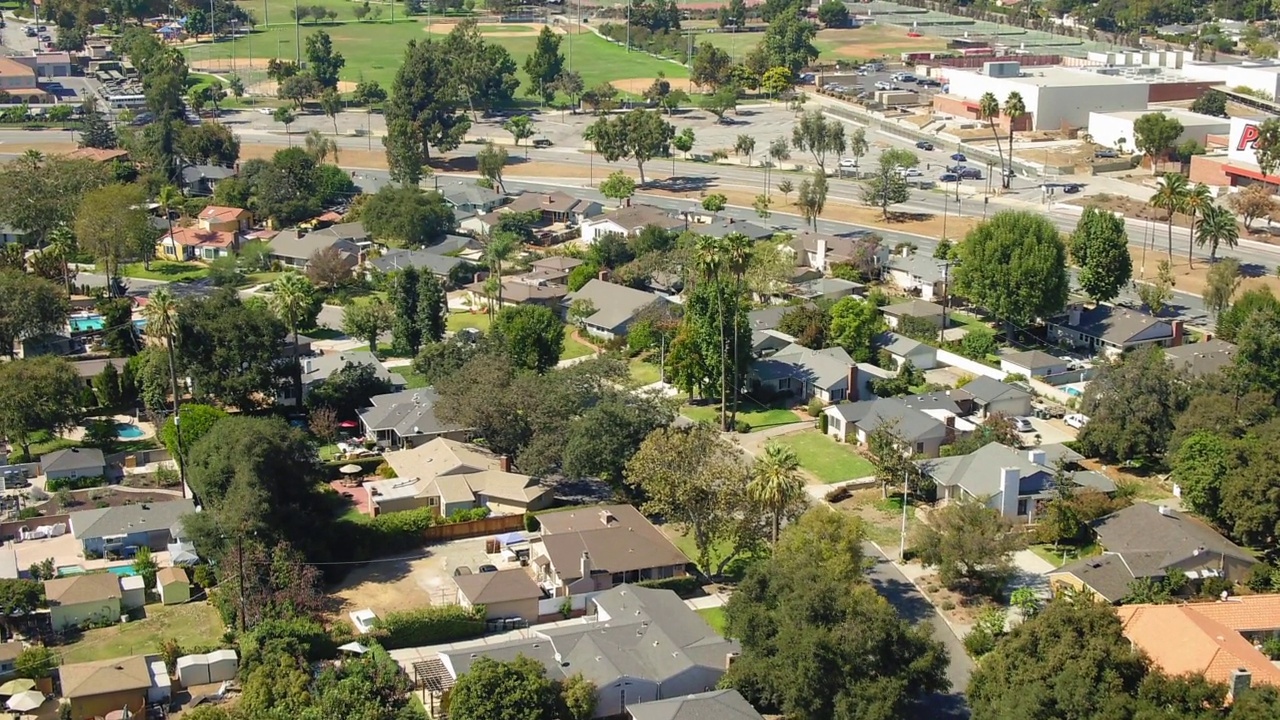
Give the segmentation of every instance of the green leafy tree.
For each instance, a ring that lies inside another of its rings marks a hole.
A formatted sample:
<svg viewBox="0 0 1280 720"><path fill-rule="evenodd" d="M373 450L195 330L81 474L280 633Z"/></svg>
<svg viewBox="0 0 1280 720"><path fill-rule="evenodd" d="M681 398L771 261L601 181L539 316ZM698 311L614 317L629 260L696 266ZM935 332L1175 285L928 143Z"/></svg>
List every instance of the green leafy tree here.
<svg viewBox="0 0 1280 720"><path fill-rule="evenodd" d="M781 66L789 69L793 75L798 75L801 70L818 58L819 52L813 42L817 32L817 26L794 11L779 15L770 21L759 46L758 53L761 57L760 68L764 68Z"/></svg>
<svg viewBox="0 0 1280 720"><path fill-rule="evenodd" d="M144 188L137 185L109 185L87 192L76 214L75 234L81 248L95 257L110 280L117 277L119 265L128 259L141 258L147 268L154 253L154 244L158 234L150 225L145 207L147 198Z"/></svg>
<svg viewBox="0 0 1280 720"><path fill-rule="evenodd" d="M619 207L635 193L636 185L635 181L621 170L610 173L600 185L600 192L605 197L617 201Z"/></svg>
<svg viewBox="0 0 1280 720"><path fill-rule="evenodd" d="M327 89L336 89L338 85L339 74L345 65L345 59L342 54L334 49L331 39L327 32L320 30L306 37L304 50L307 60L307 69L310 74L321 87Z"/></svg>
<svg viewBox="0 0 1280 720"><path fill-rule="evenodd" d="M414 247L419 247L438 242L457 227L454 213L438 192L423 191L415 187L397 187L393 185L384 185L378 192L368 197L363 207L361 219L368 231L377 238L395 240Z"/></svg>
<svg viewBox="0 0 1280 720"><path fill-rule="evenodd" d="M669 424L676 417L669 404L651 397L630 393L616 392L606 394L598 403L573 420L568 429L563 451L562 464L564 475L574 478L597 477L606 480L615 491L623 492L627 489L624 483L624 473L627 463L637 452L650 433Z"/></svg>
<svg viewBox="0 0 1280 720"><path fill-rule="evenodd" d="M447 326L448 305L445 290L438 278L432 272L422 272L419 279L417 315L416 319L422 342L440 342L444 337Z"/></svg>
<svg viewBox="0 0 1280 720"><path fill-rule="evenodd" d="M389 302L393 311L392 336L392 350L399 355L416 356L423 344L422 331L418 316L420 301L419 295L420 283L420 273L415 266L409 266L391 274L388 289ZM431 275L429 270L424 274Z"/></svg>
<svg viewBox="0 0 1280 720"><path fill-rule="evenodd" d="M15 672L16 677L37 680L43 678L50 677L59 664L59 658L55 650L43 645L34 645L21 651L14 662ZM33 608L39 606L39 601L30 604Z"/></svg>
<svg viewBox="0 0 1280 720"><path fill-rule="evenodd" d="M19 158L0 166L0 221L26 233L37 242L44 242L56 228L73 226L86 193L114 181L111 166L86 160L72 160L57 156L47 157L36 151L30 151Z"/></svg>
<svg viewBox="0 0 1280 720"><path fill-rule="evenodd" d="M263 302L243 302L233 290L224 289L206 297L191 297L178 305L174 347L178 356L176 360L192 380L197 396L212 398L244 410L256 408L259 403L272 397L281 379L278 358L286 336L286 327Z"/></svg>
<svg viewBox="0 0 1280 720"><path fill-rule="evenodd" d="M355 416L360 408L368 406L370 398L392 392L392 387L388 381L379 377L375 367L367 363L355 363L347 362L344 366L310 391L306 398L307 407L315 409L326 407L335 411L339 417L349 419Z"/></svg>
<svg viewBox="0 0 1280 720"><path fill-rule="evenodd" d="M560 50L561 38L555 34L549 25L543 27L535 43L533 52L525 59L524 69L531 82L525 93L531 97L537 97L544 104L551 102L555 94L554 83L564 70L564 58Z"/></svg>
<svg viewBox="0 0 1280 720"><path fill-rule="evenodd" d="M1170 467L1182 491L1182 497L1188 508L1216 523L1221 522L1221 489L1223 480L1231 469L1232 448L1228 439L1210 431L1197 431L1181 443L1170 459Z"/></svg>
<svg viewBox="0 0 1280 720"><path fill-rule="evenodd" d="M1238 259L1227 257L1213 264L1207 273L1205 288L1202 296L1206 307L1214 317L1218 317L1228 308L1242 281L1241 268Z"/></svg>
<svg viewBox="0 0 1280 720"><path fill-rule="evenodd" d="M135 573L143 578L145 586L147 590L155 590L156 580L156 574L158 570L158 565L153 557L149 547L143 546L138 549L131 566Z"/></svg>
<svg viewBox="0 0 1280 720"><path fill-rule="evenodd" d="M610 162L630 158L636 162L641 184L645 184L644 164L649 160L663 153L675 136L674 129L657 111L637 109L620 116L602 118L587 128L584 138L591 141L603 158Z"/></svg>
<svg viewBox="0 0 1280 720"><path fill-rule="evenodd" d="M500 338L514 364L518 367L544 372L555 365L559 360L564 344L564 326L552 311L542 306L522 305L502 308L493 323L493 333Z"/></svg>
<svg viewBox="0 0 1280 720"><path fill-rule="evenodd" d="M15 617L28 615L47 605L43 585L33 580L17 579L0 579L0 625L6 641L12 639L12 628L10 624ZM18 669L21 677L28 677L40 671L34 678L48 677L49 669L46 663L48 658L32 654Z"/></svg>
<svg viewBox="0 0 1280 720"><path fill-rule="evenodd" d="M1013 532L1011 525L998 511L979 501L952 503L934 513L929 524L918 525L912 541L912 550L925 564L937 567L941 581L953 589L961 588L986 593L999 592L1002 585L1013 573L1012 553L1022 548L1024 543L1020 535Z"/></svg>
<svg viewBox="0 0 1280 720"><path fill-rule="evenodd" d="M832 28L842 28L848 26L850 21L850 15L847 6L837 0L825 0L818 6L817 15L819 20L825 27Z"/></svg>
<svg viewBox="0 0 1280 720"><path fill-rule="evenodd" d="M905 202L910 199L910 190L906 180L893 158L887 153L883 153L872 174L866 178L862 187L862 200L869 205L881 208L883 219L888 220L890 206Z"/></svg>
<svg viewBox="0 0 1280 720"><path fill-rule="evenodd" d="M508 156L506 149L498 146L489 140L485 145L476 155L477 170L483 179L487 179L498 192L505 192L505 186L503 182L503 175Z"/></svg>
<svg viewBox="0 0 1280 720"><path fill-rule="evenodd" d="M1186 383L1179 372L1171 370L1160 347L1148 347L1127 353L1104 367L1088 385L1080 410L1091 419L1081 432L1078 441L1083 452L1114 463L1163 457L1173 432L1175 419L1186 406L1188 398Z"/></svg>
<svg viewBox="0 0 1280 720"><path fill-rule="evenodd" d="M172 416L166 418L158 433L161 441L174 458L183 459L185 451L190 451L212 428L220 420L228 416L227 412L215 406L197 403L188 403L183 406L180 423L175 424ZM180 440L177 430L180 426L181 431Z"/></svg>
<svg viewBox="0 0 1280 720"><path fill-rule="evenodd" d="M807 178L801 182L798 193L797 205L800 209L803 216L816 232L818 219L824 209L829 188L826 173L819 167L813 173L811 178Z"/></svg>
<svg viewBox="0 0 1280 720"><path fill-rule="evenodd" d="M531 118L526 115L520 115L507 120L502 128L512 135L514 142L518 148L523 141L525 144L525 156L528 157L528 146L527 141L533 136L534 132Z"/></svg>
<svg viewBox="0 0 1280 720"><path fill-rule="evenodd" d="M471 664L467 672L459 677L451 693L450 716L462 720L553 720L552 710L557 700L555 684L548 678L542 665L534 659L519 656L514 660L501 662L482 657Z"/></svg>
<svg viewBox="0 0 1280 720"><path fill-rule="evenodd" d="M342 323L344 332L354 337L366 340L370 352L376 352L379 336L392 328L394 314L390 305L377 298L367 303L350 305L345 308Z"/></svg>
<svg viewBox="0 0 1280 720"><path fill-rule="evenodd" d="M103 113L97 109L96 99L88 99L82 107L82 115L80 129L79 146L84 148L115 149L118 145L119 139L114 129Z"/></svg>
<svg viewBox="0 0 1280 720"><path fill-rule="evenodd" d="M870 362L874 355L873 343L876 336L884 330L884 324L877 307L871 301L853 297L846 297L837 302L831 309L830 314L831 319L827 339L831 344L843 347L856 362Z"/></svg>
<svg viewBox="0 0 1280 720"><path fill-rule="evenodd" d="M679 151L687 158L695 143L695 134L693 129L686 127L681 130L672 140L672 144L675 149Z"/></svg>
<svg viewBox="0 0 1280 720"><path fill-rule="evenodd" d="M0 270L0 351L11 358L15 356L19 339L56 332L65 324L69 304L67 298L54 283L13 270Z"/></svg>
<svg viewBox="0 0 1280 720"><path fill-rule="evenodd" d="M733 60L725 50L708 42L700 43L691 58L690 69L690 78L693 83L701 87L709 88L714 91L726 84L729 80Z"/></svg>
<svg viewBox="0 0 1280 720"><path fill-rule="evenodd" d="M1152 314L1159 315L1173 295L1174 280L1169 261L1162 260L1157 263L1157 275L1155 281L1139 283L1137 287L1137 294L1139 298Z"/></svg>
<svg viewBox="0 0 1280 720"><path fill-rule="evenodd" d="M1128 251L1128 241L1123 220L1110 213L1095 206L1089 206L1084 211L1069 241L1070 255L1079 268L1079 283L1085 293L1098 302L1106 302L1115 298L1121 289L1129 283L1132 275L1132 261Z"/></svg>
<svg viewBox="0 0 1280 720"><path fill-rule="evenodd" d="M1069 287L1066 265L1066 248L1056 227L1042 215L1023 211L1003 211L973 228L959 248L960 264L953 269L956 293L991 311L996 317L1024 326L1037 318L1053 316L1065 306Z"/></svg>
<svg viewBox="0 0 1280 720"><path fill-rule="evenodd" d="M791 90L795 85L795 77L787 67L772 67L763 74L760 84L760 89L772 98L776 98Z"/></svg>
<svg viewBox="0 0 1280 720"><path fill-rule="evenodd" d="M1280 311L1271 310L1253 313L1237 336L1238 348L1233 361L1234 376L1246 384L1246 388L1280 395Z"/></svg>
<svg viewBox="0 0 1280 720"><path fill-rule="evenodd" d="M465 99L453 65L449 52L444 43L428 39L424 41L410 41L405 52L405 58L396 75L385 111L387 134L383 140L392 177L399 182L415 186L421 178L432 147L442 152L447 152L459 146L470 127L470 121L462 111L461 104Z"/></svg>
<svg viewBox="0 0 1280 720"><path fill-rule="evenodd" d="M1133 124L1135 147L1143 153L1151 162L1152 176L1156 175L1157 160L1172 148L1183 131L1183 125L1177 119L1163 113L1154 112L1141 115Z"/></svg>
<svg viewBox="0 0 1280 720"><path fill-rule="evenodd" d="M1216 325L1217 335L1228 342L1236 342L1240 333L1254 313L1262 311L1280 310L1280 300L1275 297L1268 286L1253 288L1241 293L1240 297L1226 309L1219 314Z"/></svg>
<svg viewBox="0 0 1280 720"><path fill-rule="evenodd" d="M38 432L54 433L70 426L78 419L80 390L83 386L74 368L66 361L53 356L38 356L0 364L0 433L22 447L23 455L30 459L32 436Z"/></svg>
<svg viewBox="0 0 1280 720"><path fill-rule="evenodd" d="M833 118L826 118L820 110L806 111L794 125L792 132L792 144L795 149L809 152L825 174L827 156L843 154L847 147L843 123Z"/></svg>

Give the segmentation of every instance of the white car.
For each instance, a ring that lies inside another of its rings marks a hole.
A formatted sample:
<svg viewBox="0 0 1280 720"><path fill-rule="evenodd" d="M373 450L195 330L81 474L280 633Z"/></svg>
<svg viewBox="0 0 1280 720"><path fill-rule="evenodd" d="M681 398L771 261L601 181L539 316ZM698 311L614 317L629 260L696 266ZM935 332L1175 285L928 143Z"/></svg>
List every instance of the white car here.
<svg viewBox="0 0 1280 720"><path fill-rule="evenodd" d="M841 158L838 163L840 168L845 169L853 169L857 167L857 160L853 158Z"/></svg>
<svg viewBox="0 0 1280 720"><path fill-rule="evenodd" d="M1034 428L1029 419L1025 417L1013 417L1012 420L1015 430L1020 433L1026 433L1033 432Z"/></svg>
<svg viewBox="0 0 1280 720"><path fill-rule="evenodd" d="M875 83L875 88L879 90L885 90L887 91L897 89L894 83L887 81L879 81Z"/></svg>
<svg viewBox="0 0 1280 720"><path fill-rule="evenodd" d="M1090 419L1082 414L1070 414L1064 417L1064 422L1069 426L1076 429L1082 429L1088 422Z"/></svg>
<svg viewBox="0 0 1280 720"><path fill-rule="evenodd" d="M899 175L905 178L916 177L922 177L923 173L918 168L910 167L911 168L898 167L897 171Z"/></svg>

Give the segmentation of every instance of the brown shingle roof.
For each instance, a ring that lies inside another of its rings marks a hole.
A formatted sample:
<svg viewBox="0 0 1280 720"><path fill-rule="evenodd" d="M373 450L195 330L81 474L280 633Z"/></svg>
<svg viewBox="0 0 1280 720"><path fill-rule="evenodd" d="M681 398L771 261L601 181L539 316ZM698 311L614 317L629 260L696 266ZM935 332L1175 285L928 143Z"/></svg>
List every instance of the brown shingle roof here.
<svg viewBox="0 0 1280 720"><path fill-rule="evenodd" d="M134 690L145 690L151 687L151 674L145 656L136 655L131 657L84 663L65 665L58 669L64 697L71 699Z"/></svg>
<svg viewBox="0 0 1280 720"><path fill-rule="evenodd" d="M605 505L584 507L540 515L544 549L562 579L569 583L581 577L581 558L583 552L589 552L593 568L611 573L686 564L688 560L666 537L635 508L629 505Z"/></svg>
<svg viewBox="0 0 1280 720"><path fill-rule="evenodd" d="M240 208L210 205L205 207L201 212L199 218L206 220L212 220L216 222L224 222L237 219L248 214L248 211Z"/></svg>
<svg viewBox="0 0 1280 720"><path fill-rule="evenodd" d="M189 584L189 580L185 571L177 567L167 567L159 570L156 575L157 586L162 586L175 583Z"/></svg>
<svg viewBox="0 0 1280 720"><path fill-rule="evenodd" d="M72 605L91 602L97 602L111 598L118 598L122 596L118 577L111 573L93 573L44 581L46 596L50 606L61 605Z"/></svg>
<svg viewBox="0 0 1280 720"><path fill-rule="evenodd" d="M129 156L126 150L117 149L80 148L67 154L68 158L90 160L96 162L105 162Z"/></svg>
<svg viewBox="0 0 1280 720"><path fill-rule="evenodd" d="M514 568L501 571L458 576L454 578L460 592L472 604L490 604L542 597L542 591L527 572L522 568Z"/></svg>
<svg viewBox="0 0 1280 720"><path fill-rule="evenodd" d="M175 228L172 233L172 238L178 245L196 247L201 246L232 247L235 243L235 234L230 232L205 230L195 226L180 228Z"/></svg>
<svg viewBox="0 0 1280 720"><path fill-rule="evenodd" d="M30 87L35 87L36 81L35 70L27 65L5 57L0 57L0 77L13 78L21 78L32 81Z"/></svg>

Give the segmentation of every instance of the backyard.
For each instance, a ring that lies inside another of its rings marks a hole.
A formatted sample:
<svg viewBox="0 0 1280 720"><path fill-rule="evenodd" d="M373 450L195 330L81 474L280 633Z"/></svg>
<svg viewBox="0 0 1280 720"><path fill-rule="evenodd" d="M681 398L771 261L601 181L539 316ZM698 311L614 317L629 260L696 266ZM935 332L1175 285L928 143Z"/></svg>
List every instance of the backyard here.
<svg viewBox="0 0 1280 720"><path fill-rule="evenodd" d="M1028 547L1035 555L1057 567L1061 567L1082 558L1089 557L1100 554L1103 549L1095 543L1089 543L1082 545L1060 545L1056 547L1050 544L1033 544Z"/></svg>
<svg viewBox="0 0 1280 720"><path fill-rule="evenodd" d="M709 608L703 608L696 611L711 628L719 634L723 635L725 631L727 620L726 622L725 612L723 607L711 607Z"/></svg>
<svg viewBox="0 0 1280 720"><path fill-rule="evenodd" d="M852 446L840 443L815 429L779 436L774 442L790 447L796 454L801 468L823 483L834 483L874 475L875 467L869 460L856 452Z"/></svg>
<svg viewBox="0 0 1280 720"><path fill-rule="evenodd" d="M197 264L188 262L176 262L161 260L151 260L149 270L142 262L128 263L120 266L119 271L122 276L162 281L183 282L200 279L208 276L208 268Z"/></svg>
<svg viewBox="0 0 1280 720"><path fill-rule="evenodd" d="M204 602L193 602L184 605L164 606L157 603L145 606L146 618L118 625L85 631L75 643L58 649L64 663L75 663L109 659L139 654L152 654L157 652L162 641L173 637L184 649L199 646L218 646L224 627L218 612L212 605Z"/></svg>

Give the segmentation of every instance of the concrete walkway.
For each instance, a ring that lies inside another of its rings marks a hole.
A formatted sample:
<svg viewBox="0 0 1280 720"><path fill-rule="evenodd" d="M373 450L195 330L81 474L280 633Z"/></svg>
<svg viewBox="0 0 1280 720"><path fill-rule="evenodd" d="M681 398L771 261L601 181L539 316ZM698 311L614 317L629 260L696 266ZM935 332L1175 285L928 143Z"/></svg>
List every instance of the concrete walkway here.
<svg viewBox="0 0 1280 720"><path fill-rule="evenodd" d="M813 422L799 421L798 422L770 427L757 431L745 434L731 433L726 433L726 438L739 445L743 452L753 457L763 452L763 448L775 438L813 428Z"/></svg>
<svg viewBox="0 0 1280 720"><path fill-rule="evenodd" d="M728 596L723 593L717 593L711 595L685 600L685 604L693 610L698 610L722 607L728 602Z"/></svg>
<svg viewBox="0 0 1280 720"><path fill-rule="evenodd" d="M815 483L804 486L805 491L815 502L824 503L826 495L832 491L841 487L851 485L870 484L875 483L875 476L867 476L865 477L852 479L835 483Z"/></svg>

